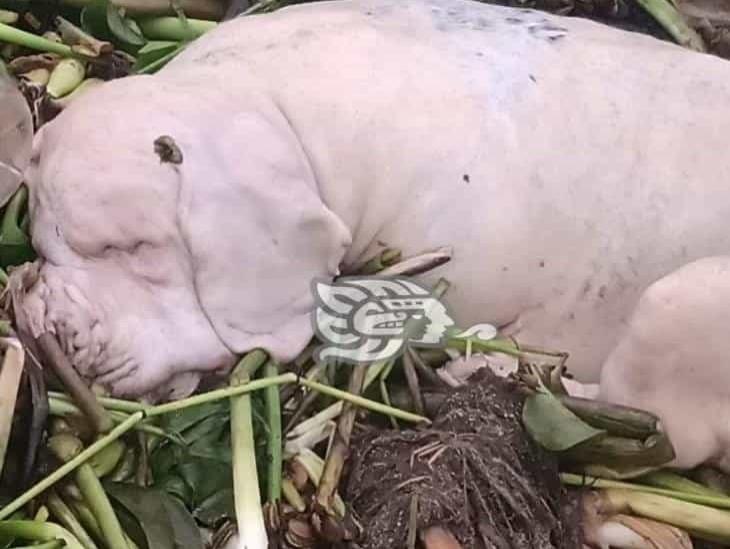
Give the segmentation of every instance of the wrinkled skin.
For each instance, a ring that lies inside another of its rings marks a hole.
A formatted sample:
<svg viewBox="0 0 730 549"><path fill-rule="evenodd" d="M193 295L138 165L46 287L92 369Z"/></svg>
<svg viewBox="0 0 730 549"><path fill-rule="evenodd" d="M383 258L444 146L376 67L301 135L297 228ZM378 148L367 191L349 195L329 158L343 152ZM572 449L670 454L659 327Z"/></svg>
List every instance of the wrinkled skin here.
<svg viewBox="0 0 730 549"><path fill-rule="evenodd" d="M570 352L569 366L581 382L601 382L600 396L659 412L678 450L677 465L727 461L728 400L730 342L721 335L723 294L707 299L702 268L711 270L714 287L730 287L725 271L716 266L730 250L730 159L726 151L730 66L723 60L589 22L456 0L360 0L316 3L228 22L196 42L157 75L113 81L87 93L47 126L36 139L34 160L29 172L34 243L45 262L24 306L32 332L56 331L80 372L121 394L173 398L190 392L201 374L224 371L238 354L261 345L282 361L297 355L312 335L310 281L329 277L391 245L408 256L449 244L454 249L452 262L423 278L432 283L440 275L453 282L445 301L460 326L489 321L522 341ZM152 145L161 134L171 136L182 155L182 163L161 162ZM683 295L694 312L669 305ZM698 271L681 267L714 255Z"/></svg>
<svg viewBox="0 0 730 549"><path fill-rule="evenodd" d="M28 163L32 146L33 132L33 123L31 113L26 100L17 88L17 83L7 75L2 67L0 67L0 121L0 206L4 205L21 185L23 172Z"/></svg>

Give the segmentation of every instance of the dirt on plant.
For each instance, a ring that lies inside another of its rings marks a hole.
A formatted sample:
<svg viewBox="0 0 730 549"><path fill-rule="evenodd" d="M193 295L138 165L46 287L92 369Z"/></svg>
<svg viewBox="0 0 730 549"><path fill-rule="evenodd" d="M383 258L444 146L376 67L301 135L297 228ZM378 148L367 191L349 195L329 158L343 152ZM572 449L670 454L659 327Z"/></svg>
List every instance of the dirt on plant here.
<svg viewBox="0 0 730 549"><path fill-rule="evenodd" d="M575 503L560 484L556 460L531 440L521 423L522 397L515 382L498 377L486 368L470 378L468 386L453 391L439 408L432 425L426 428L400 431L368 431L358 437L351 448L351 468L345 491L345 497L364 529L363 537L351 546L361 549L397 549L411 547L434 549L468 548L487 549L531 548L536 549L580 549L579 521L574 515Z"/></svg>

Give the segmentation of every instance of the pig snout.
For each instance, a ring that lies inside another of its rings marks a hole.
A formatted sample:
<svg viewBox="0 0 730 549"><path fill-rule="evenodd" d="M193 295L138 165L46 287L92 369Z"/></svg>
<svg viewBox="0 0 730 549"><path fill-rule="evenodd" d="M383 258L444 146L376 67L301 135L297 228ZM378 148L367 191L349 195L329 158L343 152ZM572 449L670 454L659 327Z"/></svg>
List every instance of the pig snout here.
<svg viewBox="0 0 730 549"><path fill-rule="evenodd" d="M125 277L118 274L112 280L93 269L60 267L46 263L40 269L36 280L30 285L20 301L22 329L32 337L37 338L44 333L53 334L75 370L88 384L96 384L116 396L143 397L150 402L185 397L194 390L205 371L224 369L232 365L234 356L213 334L204 317L183 306L170 312L150 298L150 293L141 291L132 284L124 284ZM169 300L178 306L184 299Z"/></svg>
<svg viewBox="0 0 730 549"><path fill-rule="evenodd" d="M46 332L53 334L78 373L88 381L95 381L106 373L113 374L118 368L106 366L108 357L108 334L105 329L104 315L101 309L93 307L80 288L72 282L56 275L51 267L45 266L40 272L38 278L23 297L22 304L25 314L25 325L23 329L36 339Z"/></svg>

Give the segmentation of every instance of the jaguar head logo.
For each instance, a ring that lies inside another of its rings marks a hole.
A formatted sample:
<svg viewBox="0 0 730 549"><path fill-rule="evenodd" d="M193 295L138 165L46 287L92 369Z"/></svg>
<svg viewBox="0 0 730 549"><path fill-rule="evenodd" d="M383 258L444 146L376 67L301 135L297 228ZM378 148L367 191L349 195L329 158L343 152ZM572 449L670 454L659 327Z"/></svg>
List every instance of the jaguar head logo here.
<svg viewBox="0 0 730 549"><path fill-rule="evenodd" d="M316 281L312 284L317 306L313 319L315 332L323 344L316 352L316 358L322 362L332 361L358 364L395 358L403 352L408 344L423 347L442 346L445 342L448 329L454 327L454 322L448 314L445 307L426 287L406 278L344 277L332 283Z"/></svg>

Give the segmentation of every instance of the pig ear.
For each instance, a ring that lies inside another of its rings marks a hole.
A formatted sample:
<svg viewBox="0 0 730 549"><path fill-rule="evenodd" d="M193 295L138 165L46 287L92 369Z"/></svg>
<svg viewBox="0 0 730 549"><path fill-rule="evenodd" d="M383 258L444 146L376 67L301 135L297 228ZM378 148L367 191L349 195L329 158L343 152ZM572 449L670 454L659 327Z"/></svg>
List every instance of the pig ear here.
<svg viewBox="0 0 730 549"><path fill-rule="evenodd" d="M241 353L257 347L263 348L281 361L289 361L304 348L313 334L311 315L315 307L311 288L313 279L334 277L351 239L349 228L323 203L309 163L297 138L284 117L275 113L268 119L257 113L224 121L214 134L195 136L195 146L181 145L182 163L172 169L179 170L182 181L179 222L192 259L194 282L200 303L222 341L234 352Z"/></svg>

